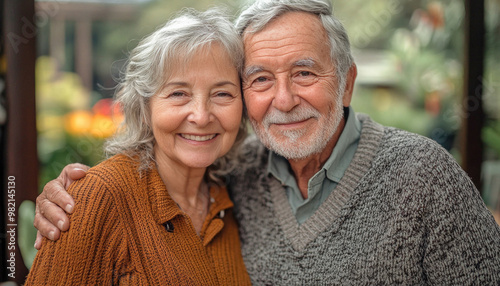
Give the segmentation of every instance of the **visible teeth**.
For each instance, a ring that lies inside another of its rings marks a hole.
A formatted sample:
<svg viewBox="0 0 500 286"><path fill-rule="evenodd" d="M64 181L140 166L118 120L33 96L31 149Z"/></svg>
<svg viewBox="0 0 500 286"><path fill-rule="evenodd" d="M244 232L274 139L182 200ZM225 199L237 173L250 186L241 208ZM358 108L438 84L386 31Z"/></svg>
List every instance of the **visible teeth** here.
<svg viewBox="0 0 500 286"><path fill-rule="evenodd" d="M203 141L207 141L212 139L217 135L215 134L211 135L199 136L187 134L181 134L182 137L189 140L197 141L201 142Z"/></svg>

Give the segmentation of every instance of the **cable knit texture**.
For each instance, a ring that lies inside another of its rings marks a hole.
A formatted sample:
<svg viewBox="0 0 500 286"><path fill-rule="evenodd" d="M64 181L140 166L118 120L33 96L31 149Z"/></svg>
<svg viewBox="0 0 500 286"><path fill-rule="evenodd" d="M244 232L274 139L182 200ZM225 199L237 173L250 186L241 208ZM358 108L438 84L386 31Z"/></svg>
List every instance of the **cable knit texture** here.
<svg viewBox="0 0 500 286"><path fill-rule="evenodd" d="M108 285L112 284L131 285L249 285L249 279L242 260L236 222L232 213L232 203L229 199L226 189L215 186L210 188L211 197L216 201L211 204L208 216L202 228L201 235L197 235L188 216L181 211L169 195L156 169L139 174L137 171L138 163L125 155L117 155L92 168L84 178L71 185L69 192L76 201L74 213L70 216L71 224L70 230L61 234L61 238L56 243L44 239L42 249L37 253L34 263L26 281L26 285Z"/></svg>
<svg viewBox="0 0 500 286"><path fill-rule="evenodd" d="M485 206L478 192L468 177L450 155L433 141L418 135L379 125L366 116L357 114L362 124L361 138L355 155L338 186L314 214L305 222L299 226L291 210L284 189L274 177L267 174L268 150L254 138L246 143L240 166L231 178L230 188L235 206L235 217L239 221L243 255L248 272L254 285L500 285L500 229Z"/></svg>

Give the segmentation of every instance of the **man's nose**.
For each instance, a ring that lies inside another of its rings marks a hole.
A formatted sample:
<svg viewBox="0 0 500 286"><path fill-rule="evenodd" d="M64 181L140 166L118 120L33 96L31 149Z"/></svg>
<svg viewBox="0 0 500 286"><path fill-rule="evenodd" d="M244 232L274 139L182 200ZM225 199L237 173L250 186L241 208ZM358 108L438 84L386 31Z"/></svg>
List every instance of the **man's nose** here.
<svg viewBox="0 0 500 286"><path fill-rule="evenodd" d="M197 99L199 100L195 100L191 106L192 109L189 114L188 118L187 118L189 122L193 123L199 126L205 126L212 121L213 121L214 116L211 109L211 105L209 101L202 99Z"/></svg>
<svg viewBox="0 0 500 286"><path fill-rule="evenodd" d="M273 107L283 112L288 112L292 110L296 106L300 104L300 99L293 90L291 81L287 78L283 78L277 80L275 87L275 94L273 100Z"/></svg>

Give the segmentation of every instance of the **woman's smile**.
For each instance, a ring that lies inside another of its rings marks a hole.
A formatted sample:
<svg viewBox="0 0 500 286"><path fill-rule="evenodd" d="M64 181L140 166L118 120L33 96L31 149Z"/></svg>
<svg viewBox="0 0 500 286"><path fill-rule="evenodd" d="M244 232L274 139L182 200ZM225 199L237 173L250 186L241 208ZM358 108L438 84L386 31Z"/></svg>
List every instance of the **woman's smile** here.
<svg viewBox="0 0 500 286"><path fill-rule="evenodd" d="M184 134L180 133L179 136L185 139L192 141L200 142L204 142L209 141L215 138L218 134L199 135L191 134Z"/></svg>

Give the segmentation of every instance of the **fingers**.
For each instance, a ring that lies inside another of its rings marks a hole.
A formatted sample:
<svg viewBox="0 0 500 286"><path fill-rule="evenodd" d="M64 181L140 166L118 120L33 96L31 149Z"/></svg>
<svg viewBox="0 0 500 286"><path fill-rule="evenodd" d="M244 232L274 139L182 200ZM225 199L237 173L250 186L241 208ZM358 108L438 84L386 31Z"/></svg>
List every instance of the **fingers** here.
<svg viewBox="0 0 500 286"><path fill-rule="evenodd" d="M43 217L43 219L47 220L55 227L62 231L65 231L69 229L69 219L66 214L64 210L57 205L52 202L54 200L46 199L40 196L39 196L40 200L37 199L38 210L37 208L34 214L38 214Z"/></svg>
<svg viewBox="0 0 500 286"><path fill-rule="evenodd" d="M69 220L65 212L72 213L74 208L75 203L72 197L66 192L73 181L84 177L89 167L81 164L76 163L68 165L64 168L59 177L46 184L42 193L36 198L36 207L34 225L38 229L37 238L35 242L35 249L41 247L41 237L44 236L52 240L57 240L60 235L60 231L65 231L69 229Z"/></svg>
<svg viewBox="0 0 500 286"><path fill-rule="evenodd" d="M74 202L72 198L65 190L61 183L61 179L60 177L48 183L44 188L43 192L37 197L36 202L35 216L34 225L42 235L52 240L57 240L60 234L60 230L65 231L69 228L69 220L64 210L59 206L62 205L69 212L73 211Z"/></svg>
<svg viewBox="0 0 500 286"><path fill-rule="evenodd" d="M80 179L85 176L87 171L90 167L77 163L67 165L62 171L58 178L47 183L44 188L42 194L45 198L54 203L63 209L68 213L72 213L74 206L74 201L72 197L67 193L67 190L73 181ZM46 210L41 208L42 213Z"/></svg>
<svg viewBox="0 0 500 286"><path fill-rule="evenodd" d="M46 237L51 240L56 240L60 237L60 232L58 228L56 227L37 212L35 214L34 226L38 229L37 238L36 242L35 243L35 248L39 249L40 246L41 248L41 237L39 240L39 234ZM38 241L38 246L37 244Z"/></svg>
<svg viewBox="0 0 500 286"><path fill-rule="evenodd" d="M36 239L34 245L35 249L39 250L41 249L42 239L43 236L41 235L40 231L37 231L37 234Z"/></svg>
<svg viewBox="0 0 500 286"><path fill-rule="evenodd" d="M69 213L72 213L75 204L73 198L67 192L61 177L59 177L56 179L51 181L45 185L42 193L37 197L36 204L36 210L39 210L42 215L45 216L45 213L53 214L55 212L50 208L57 207L64 210ZM47 218L51 221L53 219ZM54 223L57 223L57 219Z"/></svg>
<svg viewBox="0 0 500 286"><path fill-rule="evenodd" d="M89 167L85 165L77 163L73 163L75 164L70 164L65 167L58 178L60 178L64 181L62 182L66 190L72 182L79 179L83 178L86 174L87 170L88 171Z"/></svg>
<svg viewBox="0 0 500 286"><path fill-rule="evenodd" d="M75 205L73 198L67 192L67 187L65 187L60 177L54 180L53 180L46 184L43 190L42 194L39 195L40 200L36 199L38 205L38 201L40 201L40 209L41 213L45 216L45 212L49 213L53 211L50 209L54 204L58 206L62 209L69 213L72 213ZM48 220L52 221L49 217Z"/></svg>

